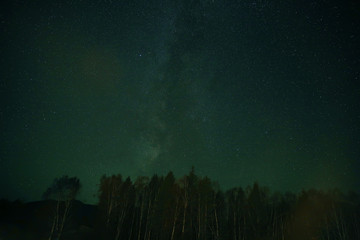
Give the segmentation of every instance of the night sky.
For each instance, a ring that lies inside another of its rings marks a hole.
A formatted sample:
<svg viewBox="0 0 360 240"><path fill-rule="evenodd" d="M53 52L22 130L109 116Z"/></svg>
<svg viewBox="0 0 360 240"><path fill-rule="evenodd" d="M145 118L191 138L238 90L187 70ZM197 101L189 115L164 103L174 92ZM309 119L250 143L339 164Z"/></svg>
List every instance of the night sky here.
<svg viewBox="0 0 360 240"><path fill-rule="evenodd" d="M274 191L299 191L303 188L360 190L360 115L360 6L358 1L335 1L197 0L94 0L20 1L1 2L0 9L0 35L0 198L17 199L27 201L38 200L54 178L65 174L78 177L83 185L79 199L91 203L95 202L100 177L104 174L120 174L134 178L141 175L165 174L171 169L178 178L188 173L193 165L197 174L219 182L223 190L236 186L246 186L256 181Z"/></svg>

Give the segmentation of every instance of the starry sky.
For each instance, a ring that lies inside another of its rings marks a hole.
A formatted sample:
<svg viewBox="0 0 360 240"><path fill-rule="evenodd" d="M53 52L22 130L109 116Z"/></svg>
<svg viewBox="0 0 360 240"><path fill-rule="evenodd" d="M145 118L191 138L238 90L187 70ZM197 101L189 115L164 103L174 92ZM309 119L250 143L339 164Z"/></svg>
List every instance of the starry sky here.
<svg viewBox="0 0 360 240"><path fill-rule="evenodd" d="M299 191L303 188L339 188L345 191L360 189L360 94L360 6L358 1L303 0L291 1L247 0L100 0L96 1L76 0L32 1L19 0L1 2L0 11L0 198L17 199L27 201L38 200L54 178L65 174L79 177L83 187L79 199L91 203L95 202L100 176L119 173L134 178L141 175L165 174L171 169L178 178L188 173L193 165L198 176L208 176L224 189L236 186L246 186L256 181L274 191Z"/></svg>

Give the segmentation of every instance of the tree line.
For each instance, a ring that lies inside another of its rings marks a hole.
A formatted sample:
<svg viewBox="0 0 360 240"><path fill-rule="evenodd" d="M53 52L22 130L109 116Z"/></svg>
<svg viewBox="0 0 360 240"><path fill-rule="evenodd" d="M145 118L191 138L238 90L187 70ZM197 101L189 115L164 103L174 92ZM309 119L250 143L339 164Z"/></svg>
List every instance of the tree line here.
<svg viewBox="0 0 360 240"><path fill-rule="evenodd" d="M105 175L101 178L99 188L99 203L95 206L91 206L91 214L85 212L80 218L86 218L88 228L85 232L78 228L81 221L74 211L80 205L74 201L81 187L79 178L64 176L60 178L56 178L43 195L43 199L52 199L44 205L38 203L35 217L37 222L24 223L24 213L26 205L17 201L11 203L5 200L0 200L0 236L4 237L12 235L16 237L10 239L30 239L86 239L123 240L258 240L349 240L360 239L360 196L354 192L344 194L338 190L323 191L312 189L295 194L290 192L284 193L271 193L268 188L260 186L257 182L245 188L237 187L222 192L217 183L206 177L197 176L193 168L188 174L176 179L171 171L165 176L154 175L150 178L141 176L132 181L130 177L124 178L119 174L110 176ZM15 223L15 230L8 227L10 223Z"/></svg>
<svg viewBox="0 0 360 240"><path fill-rule="evenodd" d="M326 240L339 239L360 239L360 211L359 196L354 193L344 194L337 190L325 192L311 189L296 195L292 193L272 193L266 188L256 183L244 189L240 187L233 188L225 192L221 191L218 185L207 177L198 177L192 168L191 172L177 180L171 171L165 176L139 177L133 182L129 177L125 179L120 175L106 176L101 177L99 192L98 214L96 226L96 238L103 239L121 240L125 239L132 240L167 240L182 239L213 240L226 239L233 240L300 239L322 239Z"/></svg>

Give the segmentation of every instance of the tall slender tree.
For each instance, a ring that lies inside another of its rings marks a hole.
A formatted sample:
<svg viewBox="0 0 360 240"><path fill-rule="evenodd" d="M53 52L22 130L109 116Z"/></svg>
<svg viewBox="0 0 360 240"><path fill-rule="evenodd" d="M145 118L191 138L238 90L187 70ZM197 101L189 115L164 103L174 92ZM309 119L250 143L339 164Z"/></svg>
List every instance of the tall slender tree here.
<svg viewBox="0 0 360 240"><path fill-rule="evenodd" d="M79 191L81 186L79 178L73 177L70 178L66 175L59 178L55 178L51 186L44 192L43 197L45 199L52 199L56 201L56 207L53 218L53 222L50 233L48 240L52 240L55 235L57 240L61 239L67 219L68 219L72 203Z"/></svg>

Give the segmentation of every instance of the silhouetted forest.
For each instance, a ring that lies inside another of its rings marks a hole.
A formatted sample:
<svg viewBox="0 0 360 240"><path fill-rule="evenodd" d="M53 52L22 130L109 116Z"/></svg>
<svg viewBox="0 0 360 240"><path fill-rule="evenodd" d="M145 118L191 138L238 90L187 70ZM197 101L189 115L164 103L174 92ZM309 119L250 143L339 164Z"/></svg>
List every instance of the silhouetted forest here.
<svg viewBox="0 0 360 240"><path fill-rule="evenodd" d="M327 192L311 189L297 194L291 193L271 193L268 188L262 187L257 183L245 188L237 187L223 192L218 185L207 177L198 177L192 168L189 174L176 179L171 171L165 176L139 177L133 182L129 177L125 179L121 175L105 176L101 177L99 192L99 201L97 206L86 205L74 200L80 187L79 179L65 176L58 179L45 191L44 198L52 200L28 204L1 200L0 239L63 239L160 240L186 239L203 240L216 240L220 239L237 240L259 240L274 239L305 240L309 239L328 240L349 240L360 239L360 197L354 191L344 194L336 189Z"/></svg>

